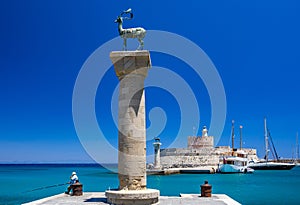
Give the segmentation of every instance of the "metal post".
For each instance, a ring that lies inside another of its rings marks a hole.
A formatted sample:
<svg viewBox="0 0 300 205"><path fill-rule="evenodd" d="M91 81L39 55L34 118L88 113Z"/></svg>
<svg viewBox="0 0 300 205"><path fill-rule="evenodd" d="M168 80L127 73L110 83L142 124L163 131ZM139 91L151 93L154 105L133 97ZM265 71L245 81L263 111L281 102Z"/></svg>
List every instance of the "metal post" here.
<svg viewBox="0 0 300 205"><path fill-rule="evenodd" d="M234 120L232 120L232 151L234 151L234 140L235 136L234 131Z"/></svg>
<svg viewBox="0 0 300 205"><path fill-rule="evenodd" d="M265 158L267 162L268 160L268 156L269 152L268 145L268 138L267 123L266 118L264 118L264 125L265 139Z"/></svg>
<svg viewBox="0 0 300 205"><path fill-rule="evenodd" d="M296 161L298 164L299 156L299 148L298 135L298 131L296 134Z"/></svg>
<svg viewBox="0 0 300 205"><path fill-rule="evenodd" d="M240 126L240 150L242 150L242 130L243 126L241 124Z"/></svg>

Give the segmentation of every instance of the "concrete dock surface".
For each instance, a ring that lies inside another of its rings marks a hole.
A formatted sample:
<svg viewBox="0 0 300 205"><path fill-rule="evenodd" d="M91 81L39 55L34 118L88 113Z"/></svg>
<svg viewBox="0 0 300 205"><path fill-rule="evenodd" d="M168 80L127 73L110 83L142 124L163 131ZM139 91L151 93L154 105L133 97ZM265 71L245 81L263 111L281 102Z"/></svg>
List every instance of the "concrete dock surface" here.
<svg viewBox="0 0 300 205"><path fill-rule="evenodd" d="M107 200L106 202L105 192L84 192L83 196L72 196L65 194L60 194L23 204L26 205L69 205L73 204L80 205L108 205ZM193 205L197 204L206 205L241 205L239 203L228 196L224 194L214 194L209 198L202 197L198 194L181 194L180 197L172 196L160 196L157 204L162 205Z"/></svg>

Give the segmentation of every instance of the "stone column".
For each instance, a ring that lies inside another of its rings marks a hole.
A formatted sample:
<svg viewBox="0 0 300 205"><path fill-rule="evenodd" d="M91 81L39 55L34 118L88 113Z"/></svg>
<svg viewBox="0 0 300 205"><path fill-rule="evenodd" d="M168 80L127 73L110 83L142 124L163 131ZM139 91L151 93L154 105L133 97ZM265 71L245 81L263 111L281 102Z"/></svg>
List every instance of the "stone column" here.
<svg viewBox="0 0 300 205"><path fill-rule="evenodd" d="M146 189L146 138L145 115L145 106L144 83L145 78L151 65L150 56L149 51L117 51L115 52L111 52L110 57L114 65L116 74L120 81L119 88L119 103L118 126L119 131L118 136L119 143L118 144L118 166L119 188L116 190L107 190L105 193L108 203L118 205L130 205L134 204L139 205L146 205L158 203L159 194L159 190L151 189Z"/></svg>
<svg viewBox="0 0 300 205"><path fill-rule="evenodd" d="M145 78L151 65L150 56L149 51L118 51L116 52L111 52L110 57L113 63L116 74L120 81L119 88L119 102L118 127L119 131L118 138L119 141L118 146L119 151L118 158L119 186L119 190L142 190L146 189L146 139L145 116L145 106L144 83Z"/></svg>
<svg viewBox="0 0 300 205"><path fill-rule="evenodd" d="M157 169L161 169L160 160L160 149L161 143L159 138L155 138L155 142L153 143L154 149L154 168Z"/></svg>

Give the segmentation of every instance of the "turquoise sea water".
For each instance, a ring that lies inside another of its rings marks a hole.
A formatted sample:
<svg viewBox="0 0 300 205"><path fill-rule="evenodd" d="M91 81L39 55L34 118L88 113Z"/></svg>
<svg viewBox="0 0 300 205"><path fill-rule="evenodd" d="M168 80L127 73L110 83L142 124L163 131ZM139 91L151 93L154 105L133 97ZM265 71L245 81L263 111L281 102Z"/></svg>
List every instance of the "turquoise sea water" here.
<svg viewBox="0 0 300 205"><path fill-rule="evenodd" d="M300 204L300 167L296 167L288 171L257 171L253 174L229 174L225 175L219 174L186 174L162 176L148 176L147 182L149 188L155 188L160 190L162 195L177 196L181 193L199 193L201 184L207 179L213 187L213 193L223 193L228 195L243 204ZM0 204L19 204L64 192L67 186L60 186L41 189L34 191L29 191L35 189L60 184L67 182L72 171L76 171L81 181L84 185L84 191L104 191L110 188L116 188L118 185L118 179L117 175L105 169L98 165L43 165L0 165L0 180L1 184L0 199ZM114 164L111 168L116 168Z"/></svg>

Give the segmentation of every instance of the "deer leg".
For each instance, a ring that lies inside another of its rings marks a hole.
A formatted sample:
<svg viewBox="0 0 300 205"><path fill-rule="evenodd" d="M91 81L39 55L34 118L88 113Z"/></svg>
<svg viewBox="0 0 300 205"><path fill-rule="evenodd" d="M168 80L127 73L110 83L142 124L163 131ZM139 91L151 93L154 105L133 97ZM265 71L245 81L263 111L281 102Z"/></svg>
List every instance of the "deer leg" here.
<svg viewBox="0 0 300 205"><path fill-rule="evenodd" d="M127 51L127 39L125 38L123 38L123 50L126 51Z"/></svg>
<svg viewBox="0 0 300 205"><path fill-rule="evenodd" d="M144 48L144 43L143 39L139 40L142 42L140 42L141 46L141 50L145 49Z"/></svg>
<svg viewBox="0 0 300 205"><path fill-rule="evenodd" d="M143 39L139 38L138 37L139 45L137 49L138 50L143 50L143 48L144 44Z"/></svg>

